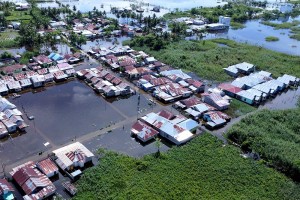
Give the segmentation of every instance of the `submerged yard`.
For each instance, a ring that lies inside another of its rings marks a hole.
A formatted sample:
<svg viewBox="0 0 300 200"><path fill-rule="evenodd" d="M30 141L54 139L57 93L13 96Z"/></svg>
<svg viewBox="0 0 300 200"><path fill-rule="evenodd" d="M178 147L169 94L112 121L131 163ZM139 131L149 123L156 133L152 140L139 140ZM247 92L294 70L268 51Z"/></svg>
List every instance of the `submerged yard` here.
<svg viewBox="0 0 300 200"><path fill-rule="evenodd" d="M140 159L137 159L111 152L102 152L102 157L99 165L86 171L78 183L79 188L79 192L75 199L281 199L299 199L300 195L300 188L294 183L281 174L259 162L241 157L239 149L230 145L225 146L216 138L208 134L196 138L184 146L174 148L157 158L153 155L146 156Z"/></svg>
<svg viewBox="0 0 300 200"><path fill-rule="evenodd" d="M275 77L284 74L284 73L300 77L300 69L299 65L300 61L300 57L285 54L265 49L261 47L238 43L230 40L221 39L194 41L188 41L182 40L178 42L174 42L166 45L165 48L158 51L151 50L146 44L141 45L141 43L137 42L137 39L133 39L130 43L131 47L137 50L142 50L167 64L189 71L197 73L201 78L218 81L226 81L232 79L224 72L223 68L235 64L243 62L248 62L256 65L256 70L265 70L271 72ZM227 47L223 47L217 44L225 44Z"/></svg>

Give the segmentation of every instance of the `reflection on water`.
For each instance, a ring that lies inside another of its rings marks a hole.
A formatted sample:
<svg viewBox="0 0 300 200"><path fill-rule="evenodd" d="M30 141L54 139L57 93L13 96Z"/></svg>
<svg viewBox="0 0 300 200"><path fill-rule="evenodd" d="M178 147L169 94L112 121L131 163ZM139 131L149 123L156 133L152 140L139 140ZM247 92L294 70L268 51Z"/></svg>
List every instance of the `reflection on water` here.
<svg viewBox="0 0 300 200"><path fill-rule="evenodd" d="M297 107L297 103L300 97L300 86L299 88L287 90L288 91L283 92L275 97L274 99L270 99L269 101L265 102L266 103L259 108L265 108L275 110L288 109L295 108Z"/></svg>

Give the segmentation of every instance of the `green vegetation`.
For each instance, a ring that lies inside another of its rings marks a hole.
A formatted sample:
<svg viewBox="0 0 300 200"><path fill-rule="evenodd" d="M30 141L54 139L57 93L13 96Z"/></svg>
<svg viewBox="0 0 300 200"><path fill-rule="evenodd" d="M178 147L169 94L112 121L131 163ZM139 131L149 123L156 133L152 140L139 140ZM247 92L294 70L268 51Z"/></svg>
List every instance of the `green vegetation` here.
<svg viewBox="0 0 300 200"><path fill-rule="evenodd" d="M274 27L274 29L290 29L291 35L289 35L290 38L295 39L299 41L300 41L300 29L299 24L300 26L300 21L294 20L296 21L291 22L287 22L281 23L280 24L266 21L260 22L263 24L269 26Z"/></svg>
<svg viewBox="0 0 300 200"><path fill-rule="evenodd" d="M28 22L32 19L32 17L29 13L28 11L11 11L9 16L6 17L6 20L9 21L21 21L19 22L23 21Z"/></svg>
<svg viewBox="0 0 300 200"><path fill-rule="evenodd" d="M264 39L269 42L279 41L279 38L274 36L269 36Z"/></svg>
<svg viewBox="0 0 300 200"><path fill-rule="evenodd" d="M298 186L281 174L259 162L244 158L240 156L240 150L232 145L223 146L222 142L209 134L205 134L194 139L187 144L181 147L174 147L166 153L160 153L160 156L150 155L140 159L136 159L131 157L111 152L105 152L98 166L86 170L77 185L79 190L77 196L73 199L87 199L85 200L106 199L231 199L299 199L300 195L300 188Z"/></svg>
<svg viewBox="0 0 300 200"><path fill-rule="evenodd" d="M275 111L264 110L249 116L241 120L239 124L233 126L228 133L228 138L233 141L242 145L243 150L252 150L260 154L262 158L266 160L267 164L286 174L288 176L298 181L300 180L300 162L299 158L300 152L300 109L291 110Z"/></svg>
<svg viewBox="0 0 300 200"><path fill-rule="evenodd" d="M18 41L16 39L17 36L19 35L18 32L14 31L8 31L4 32L0 32L0 48L7 48L18 47L19 45Z"/></svg>
<svg viewBox="0 0 300 200"><path fill-rule="evenodd" d="M296 40L300 41L300 27L296 26L298 27L292 27L290 33L291 31L292 35L290 35L290 38L296 39Z"/></svg>
<svg viewBox="0 0 300 200"><path fill-rule="evenodd" d="M235 99L233 99L230 105L228 110L225 111L228 115L234 118L237 117L247 114L256 110L258 109L245 103Z"/></svg>
<svg viewBox="0 0 300 200"><path fill-rule="evenodd" d="M273 28L276 29L289 29L293 27L298 26L300 23L300 21L294 20L296 21L291 22L277 23L266 21L259 22L267 26L275 27Z"/></svg>
<svg viewBox="0 0 300 200"><path fill-rule="evenodd" d="M247 20L255 18L256 14L262 11L262 9L258 8L254 8L249 6L243 5L245 4L228 3L227 5L207 8L192 8L191 10L182 12L180 11L166 14L164 17L166 19L171 19L183 17L195 17L199 15L200 15L206 18L211 22L217 22L220 15L221 16L227 16L231 17L233 22L244 22Z"/></svg>
<svg viewBox="0 0 300 200"><path fill-rule="evenodd" d="M246 27L243 23L233 22L232 21L230 25L231 27L231 28L235 30L240 29L242 29Z"/></svg>
<svg viewBox="0 0 300 200"><path fill-rule="evenodd" d="M174 67L181 68L185 70L194 72L202 78L211 80L222 81L230 80L230 77L224 72L223 68L235 64L242 62L247 62L255 64L258 70L266 70L271 72L276 77L286 73L300 77L300 67L299 69L300 58L296 56L288 55L265 49L261 47L238 43L230 40L220 39L197 41L187 41L183 40L179 41L175 41L167 37L162 39L163 42L159 42L155 39L148 39L156 36L146 36L144 37L137 37L126 43L137 50L142 50L155 57L165 63ZM224 48L217 45L219 43L224 44L232 48ZM153 45L157 43L160 50L154 50ZM173 42L168 42L169 40Z"/></svg>

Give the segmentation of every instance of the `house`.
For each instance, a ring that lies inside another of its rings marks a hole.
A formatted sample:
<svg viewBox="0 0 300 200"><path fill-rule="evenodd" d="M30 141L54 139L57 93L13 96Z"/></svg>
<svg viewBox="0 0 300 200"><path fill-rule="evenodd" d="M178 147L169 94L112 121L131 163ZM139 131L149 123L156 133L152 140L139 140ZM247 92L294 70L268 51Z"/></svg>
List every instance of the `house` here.
<svg viewBox="0 0 300 200"><path fill-rule="evenodd" d="M57 66L60 71L66 72L66 70L74 69L73 66L67 63L60 63L58 64L57 65Z"/></svg>
<svg viewBox="0 0 300 200"><path fill-rule="evenodd" d="M56 66L52 66L48 68L49 73L53 73L59 71L60 71L58 67Z"/></svg>
<svg viewBox="0 0 300 200"><path fill-rule="evenodd" d="M23 89L30 88L32 85L32 81L31 83L30 79L26 78L27 79L20 80L19 82L22 88Z"/></svg>
<svg viewBox="0 0 300 200"><path fill-rule="evenodd" d="M156 114L158 114L158 115L165 118L169 120L173 120L171 119L175 118L175 115L171 112L167 110L162 110Z"/></svg>
<svg viewBox="0 0 300 200"><path fill-rule="evenodd" d="M230 66L226 68L223 68L228 75L234 77L238 77L239 73L238 69L234 66Z"/></svg>
<svg viewBox="0 0 300 200"><path fill-rule="evenodd" d="M203 119L207 122L206 125L207 127L212 129L217 128L224 125L229 119L230 121L230 117L224 113L223 113L219 111L210 111L212 112L208 112L203 115Z"/></svg>
<svg viewBox="0 0 300 200"><path fill-rule="evenodd" d="M121 91L119 90L114 86L107 86L103 88L103 94L107 97L111 97L120 95Z"/></svg>
<svg viewBox="0 0 300 200"><path fill-rule="evenodd" d="M183 80L190 79L192 78L181 70L167 70L169 71L164 71L160 73L163 76L169 77L170 78L175 75L175 77L176 77L178 81Z"/></svg>
<svg viewBox="0 0 300 200"><path fill-rule="evenodd" d="M17 129L17 124L16 124L9 119L3 119L2 122L8 131L10 133L15 132Z"/></svg>
<svg viewBox="0 0 300 200"><path fill-rule="evenodd" d="M62 71L57 71L53 73L54 79L56 82L65 81L66 80L68 76Z"/></svg>
<svg viewBox="0 0 300 200"><path fill-rule="evenodd" d="M146 142L150 140L156 136L157 136L159 132L155 130L146 124L139 120L135 123L134 123L131 129L131 134L136 137L143 142Z"/></svg>
<svg viewBox="0 0 300 200"><path fill-rule="evenodd" d="M121 95L123 96L127 95L131 93L131 89L129 85L127 83L123 82L122 82L117 86L116 87L121 91Z"/></svg>
<svg viewBox="0 0 300 200"><path fill-rule="evenodd" d="M225 26L229 27L230 25L231 18L230 17L220 16L219 17L219 22L220 24L224 24Z"/></svg>
<svg viewBox="0 0 300 200"><path fill-rule="evenodd" d="M19 74L16 74L13 76L16 81L19 81L24 79L27 78L25 74L21 73L17 73Z"/></svg>
<svg viewBox="0 0 300 200"><path fill-rule="evenodd" d="M8 89L5 83L0 83L0 95L7 95L8 93Z"/></svg>
<svg viewBox="0 0 300 200"><path fill-rule="evenodd" d="M54 77L52 73L49 73L44 75L45 81L45 83L48 83L53 81L54 79Z"/></svg>
<svg viewBox="0 0 300 200"><path fill-rule="evenodd" d="M282 76L277 78L277 80L285 84L287 87L297 85L299 83L299 79L295 77L290 75L285 74Z"/></svg>
<svg viewBox="0 0 300 200"><path fill-rule="evenodd" d="M257 101L262 102L260 101L265 101L267 98L267 94L266 94L263 92L253 88L247 90L246 91L255 95L259 98L256 99L260 99Z"/></svg>
<svg viewBox="0 0 300 200"><path fill-rule="evenodd" d="M69 77L73 77L74 76L76 72L74 68L70 69L69 69L65 71L65 74Z"/></svg>
<svg viewBox="0 0 300 200"><path fill-rule="evenodd" d="M236 97L237 99L246 103L250 105L258 104L260 101L260 97L258 96L256 96L256 94L249 92L247 90L243 90L239 92L238 92Z"/></svg>
<svg viewBox="0 0 300 200"><path fill-rule="evenodd" d="M94 154L85 147L85 146L78 142L76 142L58 149L53 151L54 155L58 158L55 161L58 166L63 170L69 171L69 172L74 170L74 168L83 168L87 162L92 162L92 158L94 157Z"/></svg>
<svg viewBox="0 0 300 200"><path fill-rule="evenodd" d="M211 93L209 94L205 93L201 96L203 97L203 102L204 102L214 107L219 110L224 110L228 109L229 105L230 105L229 100L217 93Z"/></svg>
<svg viewBox="0 0 300 200"><path fill-rule="evenodd" d="M9 75L13 75L11 74L22 71L24 69L26 69L26 65L18 64L14 64L16 65L13 65L1 67L1 72L2 70L5 74Z"/></svg>
<svg viewBox="0 0 300 200"><path fill-rule="evenodd" d="M17 184L21 187L25 194L25 196L23 196L23 199L28 200L40 200L45 199L49 197L55 193L56 189L56 188L46 175L42 174L35 166L35 164L31 161L12 169L10 173L13 178Z"/></svg>
<svg viewBox="0 0 300 200"><path fill-rule="evenodd" d="M44 174L49 178L54 176L58 174L58 170L59 171L57 166L56 165L50 158L46 158L46 159L40 161L36 163L37 168Z"/></svg>
<svg viewBox="0 0 300 200"><path fill-rule="evenodd" d="M49 67L53 65L53 61L51 59L44 55L40 55L36 57L33 57L33 60L43 67Z"/></svg>
<svg viewBox="0 0 300 200"><path fill-rule="evenodd" d="M79 79L84 79L86 74L89 72L85 69L82 70L78 71L77 70L76 74Z"/></svg>
<svg viewBox="0 0 300 200"><path fill-rule="evenodd" d="M8 131L5 125L0 121L0 139L5 137L8 136ZM0 192L1 194L1 190L0 188Z"/></svg>
<svg viewBox="0 0 300 200"><path fill-rule="evenodd" d="M189 84L189 89L191 90L195 93L200 93L204 92L205 88L205 86L203 82L197 80L191 79L186 79L188 80L184 80Z"/></svg>
<svg viewBox="0 0 300 200"><path fill-rule="evenodd" d="M117 85L119 85L122 81L123 80L117 77L115 77L111 82L112 84L116 86Z"/></svg>
<svg viewBox="0 0 300 200"><path fill-rule="evenodd" d="M56 62L64 59L65 58L61 55L57 53L52 52L48 57L50 60L51 58L51 60Z"/></svg>
<svg viewBox="0 0 300 200"><path fill-rule="evenodd" d="M5 179L0 179L0 199L6 200L10 200L15 199L13 192L15 191L12 185Z"/></svg>
<svg viewBox="0 0 300 200"><path fill-rule="evenodd" d="M39 75L37 72L33 71L26 71L26 77L29 78L30 78L34 76Z"/></svg>
<svg viewBox="0 0 300 200"><path fill-rule="evenodd" d="M259 84L253 87L253 89L255 89L262 92L262 93L266 94L266 98L269 98L267 97L271 96L275 95L275 93L274 89L271 87L272 86L265 83L262 84Z"/></svg>
<svg viewBox="0 0 300 200"><path fill-rule="evenodd" d="M193 133L194 132L195 132L198 126L198 123L195 121L191 119L187 119L183 121L178 124L179 126Z"/></svg>
<svg viewBox="0 0 300 200"><path fill-rule="evenodd" d="M289 3L281 3L279 7L279 11L282 13L291 13L293 9L293 4Z"/></svg>
<svg viewBox="0 0 300 200"><path fill-rule="evenodd" d="M47 68L44 68L37 70L37 72L39 75L43 75L48 73L48 69Z"/></svg>
<svg viewBox="0 0 300 200"><path fill-rule="evenodd" d="M44 75L38 75L31 77L31 81L33 85L34 88L41 87L43 86L45 82L45 78Z"/></svg>
<svg viewBox="0 0 300 200"><path fill-rule="evenodd" d="M22 88L19 82L17 81L10 81L12 82L8 82L7 85L8 90L12 92L20 92Z"/></svg>
<svg viewBox="0 0 300 200"><path fill-rule="evenodd" d="M152 64L157 61L154 57L148 57L146 58L145 59L145 63L150 64Z"/></svg>
<svg viewBox="0 0 300 200"><path fill-rule="evenodd" d="M6 110L7 109L14 109L17 107L6 99L7 98L0 97L0 112L2 112Z"/></svg>
<svg viewBox="0 0 300 200"><path fill-rule="evenodd" d="M158 131L161 136L172 142L177 145L181 145L181 144L185 143L193 138L193 134L188 130L185 129L177 124L172 123L171 121L155 113L150 113L140 118L140 120L153 128Z"/></svg>
<svg viewBox="0 0 300 200"><path fill-rule="evenodd" d="M236 98L237 93L241 91L242 91L242 89L233 85L232 85L228 83L223 83L219 85L218 88L222 90L225 94L231 97Z"/></svg>

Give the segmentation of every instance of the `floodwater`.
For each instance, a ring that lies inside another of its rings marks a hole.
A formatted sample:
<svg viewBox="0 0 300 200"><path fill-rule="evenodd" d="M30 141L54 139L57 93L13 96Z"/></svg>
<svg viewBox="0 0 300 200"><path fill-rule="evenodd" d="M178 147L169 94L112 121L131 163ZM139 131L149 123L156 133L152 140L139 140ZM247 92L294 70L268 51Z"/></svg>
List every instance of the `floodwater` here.
<svg viewBox="0 0 300 200"><path fill-rule="evenodd" d="M86 44L85 44L81 46L82 50L86 51L86 52L90 50L93 47L104 47L108 49L110 48L117 47L121 47L123 41L130 40L130 37L124 36L120 36L122 37L106 38L101 38L93 40L87 41Z"/></svg>
<svg viewBox="0 0 300 200"><path fill-rule="evenodd" d="M6 49L0 49L0 54L1 54L6 51L7 52L9 52L14 55L18 54L22 54L26 51L25 47L20 47L22 48L18 48Z"/></svg>
<svg viewBox="0 0 300 200"><path fill-rule="evenodd" d="M228 31L222 32L210 33L206 35L205 39L221 38L225 38L237 41L238 42L247 43L252 45L261 46L268 49L288 54L295 55L300 55L300 41L293 39L289 38L290 33L290 29L280 29L276 30L272 27L261 24L259 20L245 22L246 28L236 30L230 29ZM264 39L269 36L274 36L279 38L279 41L273 42L268 42ZM193 37L190 39L196 39Z"/></svg>
<svg viewBox="0 0 300 200"><path fill-rule="evenodd" d="M109 13L112 7L123 8L128 8L132 4L139 5L145 10L144 15L151 15L156 14L157 16L161 16L171 11L174 11L175 9L184 10L190 9L194 7L199 7L201 6L206 7L210 7L227 4L219 0L188 0L184 1L180 0L166 0L162 1L158 0L149 0L141 2L142 1L134 1L110 0L112 1L100 0L97 1L93 0L80 0L78 1L61 1L62 4L69 5L72 9L74 5L76 8L82 12L87 12L93 10L94 7L101 11L106 11L106 13ZM55 2L48 2L46 3L39 3L38 5L41 7L59 7ZM154 6L160 6L161 8L160 12L156 13L151 11Z"/></svg>
<svg viewBox="0 0 300 200"><path fill-rule="evenodd" d="M299 101L300 97L300 87L296 88L298 89L290 89L286 91L285 91L278 95L273 99L271 99L259 107L263 109L279 110L296 108L297 106L297 102Z"/></svg>
<svg viewBox="0 0 300 200"><path fill-rule="evenodd" d="M24 108L22 111L34 116L35 116L33 131L39 131L46 135L54 144L64 143L72 139L108 126L109 125L123 120L127 117L131 117L136 115L137 95L129 97L126 99L110 99L107 101L102 97L97 95L92 89L83 82L76 80L49 87L46 87L44 91L36 93L28 93L22 94L22 96L12 101L19 109ZM147 105L146 100L141 98L140 105L143 109ZM126 107L123 106L125 103Z"/></svg>

